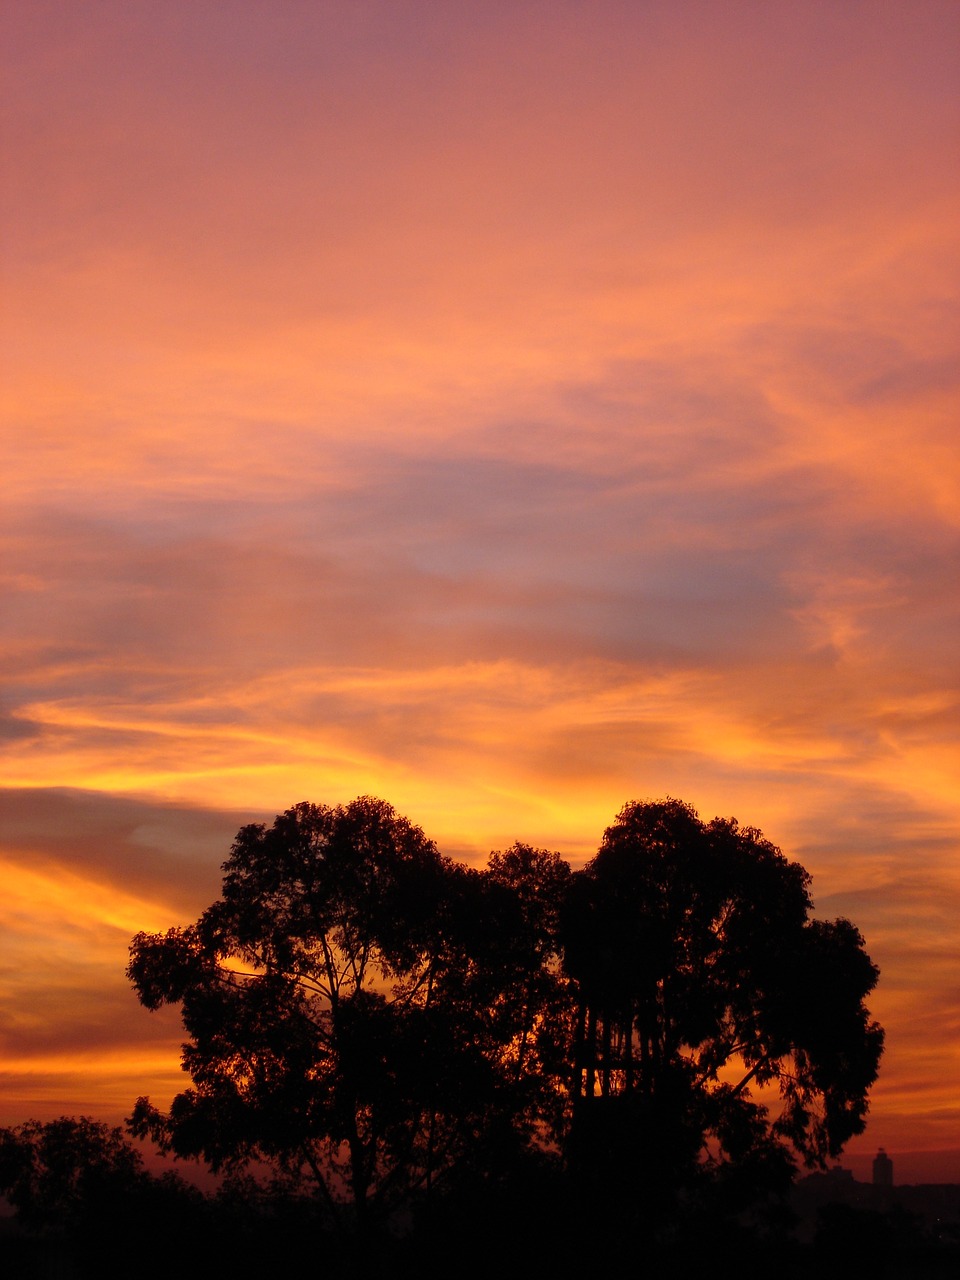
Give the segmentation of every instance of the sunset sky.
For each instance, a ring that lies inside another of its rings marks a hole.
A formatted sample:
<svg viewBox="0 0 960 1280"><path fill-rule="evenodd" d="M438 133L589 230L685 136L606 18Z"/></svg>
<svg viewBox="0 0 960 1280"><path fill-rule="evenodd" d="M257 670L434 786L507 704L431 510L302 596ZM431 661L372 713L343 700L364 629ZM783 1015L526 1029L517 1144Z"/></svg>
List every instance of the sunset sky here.
<svg viewBox="0 0 960 1280"><path fill-rule="evenodd" d="M477 863L517 838L584 862L624 801L669 795L754 826L811 870L817 915L854 919L883 975L870 1005L888 1033L868 1128L844 1161L862 1177L879 1144L892 1153L897 1181L960 1181L960 488L958 484L960 7L956 0L376 0L2 0L2 406L3 412L0 991L0 1125L69 1113L119 1122L142 1091L163 1105L182 1086L177 1012L144 1012L122 974L131 934L191 921L215 896L235 830L306 799L333 804L367 793L385 797L453 856Z"/></svg>

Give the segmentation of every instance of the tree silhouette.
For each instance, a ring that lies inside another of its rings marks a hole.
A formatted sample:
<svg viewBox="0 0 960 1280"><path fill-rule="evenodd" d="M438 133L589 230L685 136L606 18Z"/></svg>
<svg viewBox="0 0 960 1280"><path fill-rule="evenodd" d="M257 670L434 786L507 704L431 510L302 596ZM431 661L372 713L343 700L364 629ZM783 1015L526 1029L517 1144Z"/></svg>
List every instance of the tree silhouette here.
<svg viewBox="0 0 960 1280"><path fill-rule="evenodd" d="M148 1182L141 1155L128 1141L122 1130L84 1117L64 1117L48 1122L32 1120L11 1128L0 1129L0 1193L6 1196L21 1222L28 1230L68 1232L95 1219L99 1224Z"/></svg>
<svg viewBox="0 0 960 1280"><path fill-rule="evenodd" d="M460 870L457 896L451 906L451 938L455 940L437 983L437 1016L467 1030L489 1067L491 1085L482 1122L475 1125L465 1165L451 1171L476 1183L478 1175L486 1179L528 1177L527 1158L534 1154L556 1153L566 1110L565 1088L572 1017L569 982L561 970L558 923L572 871L557 853L517 843L505 851L493 853L483 871Z"/></svg>
<svg viewBox="0 0 960 1280"><path fill-rule="evenodd" d="M342 808L299 804L272 823L241 828L225 866L222 896L190 927L134 938L128 973L146 1007L179 1002L189 1039L182 1060L193 1081L163 1115L144 1097L137 1102L130 1128L178 1155L202 1157L218 1170L266 1160L292 1180L312 1180L332 1219L365 1228L391 1212L459 1191L462 1204L499 1186L519 1187L539 1162L621 1214L627 1201L664 1214L681 1188L688 1200L709 1186L715 1202L739 1208L762 1186L790 1178L793 1154L820 1163L862 1129L883 1036L863 1004L878 975L853 924L810 919L809 876L755 830L726 819L703 823L692 808L676 800L626 805L592 861L575 873L558 854L516 843L477 871L443 858L426 836L383 801L364 797Z"/></svg>
<svg viewBox="0 0 960 1280"><path fill-rule="evenodd" d="M224 865L223 895L191 927L133 939L128 973L147 1008L179 1001L189 1039L182 1060L195 1086L176 1097L166 1116L141 1097L134 1111L131 1130L182 1156L202 1156L216 1169L235 1168L252 1159L272 1161L294 1180L308 1174L336 1219L349 1204L352 1221L362 1226L431 1187L467 1146L476 1151L499 1119L519 1142L521 1107L506 1104L502 1066L517 1023L494 1012L483 964L508 971L491 918L490 888L483 878L441 857L431 841L383 801L366 797L337 809L300 803L273 823L242 828Z"/></svg>
<svg viewBox="0 0 960 1280"><path fill-rule="evenodd" d="M810 920L809 875L752 828L740 828L734 819L704 823L680 800L628 804L607 831L596 858L573 877L562 933L565 968L576 986L571 1161L589 1176L600 1176L604 1186L637 1187L660 1197L709 1173L728 1183L751 1169L756 1183L789 1174L789 1147L810 1163L821 1163L864 1127L868 1090L876 1076L884 1035L862 1003L879 976L851 922ZM751 1088L775 1089L772 1113L751 1098Z"/></svg>

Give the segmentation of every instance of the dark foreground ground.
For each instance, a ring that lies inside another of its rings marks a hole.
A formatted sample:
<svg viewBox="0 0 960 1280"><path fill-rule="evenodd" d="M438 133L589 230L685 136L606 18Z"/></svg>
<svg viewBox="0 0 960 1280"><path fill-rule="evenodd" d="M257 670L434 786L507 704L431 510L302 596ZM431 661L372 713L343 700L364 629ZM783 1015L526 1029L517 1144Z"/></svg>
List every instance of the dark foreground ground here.
<svg viewBox="0 0 960 1280"><path fill-rule="evenodd" d="M465 1222L462 1215L432 1223L429 1231L362 1241L341 1238L304 1221L257 1221L113 1224L93 1232L78 1230L67 1236L30 1237L6 1219L0 1228L0 1277L4 1280L194 1280L217 1280L228 1276L355 1277L359 1280L443 1280L506 1275L534 1280L613 1274L623 1277L701 1277L705 1280L768 1276L784 1280L952 1280L960 1276L960 1242L936 1238L921 1225L900 1215L855 1213L823 1214L812 1241L804 1243L793 1238L761 1239L746 1229L690 1226L669 1241L621 1232L594 1221L576 1221L574 1214L525 1227L515 1222Z"/></svg>

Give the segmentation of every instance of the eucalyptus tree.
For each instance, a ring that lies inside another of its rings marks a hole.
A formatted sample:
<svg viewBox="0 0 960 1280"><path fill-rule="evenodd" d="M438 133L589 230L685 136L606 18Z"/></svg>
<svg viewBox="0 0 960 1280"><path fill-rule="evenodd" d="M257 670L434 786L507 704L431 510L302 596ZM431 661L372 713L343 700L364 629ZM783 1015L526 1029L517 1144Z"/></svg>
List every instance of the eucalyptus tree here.
<svg viewBox="0 0 960 1280"><path fill-rule="evenodd" d="M422 832L380 801L363 798L341 809L299 803L268 826L254 823L241 829L225 864L222 896L191 926L133 940L128 973L143 1003L152 1010L167 1002L180 1003L188 1040L182 1062L193 1081L164 1116L143 1097L137 1101L131 1128L179 1155L203 1157L217 1170L260 1160L275 1164L290 1177L310 1176L335 1216L343 1201L351 1201L360 1220L418 1165L429 1176L439 1090L443 1089L444 1067L464 1070L470 1049L449 1037L431 1044L432 986L443 944L443 886L452 869Z"/></svg>
<svg viewBox="0 0 960 1280"><path fill-rule="evenodd" d="M594 1186L610 1204L711 1184L748 1192L792 1172L792 1153L821 1164L862 1128L884 1037L863 1003L878 975L850 921L812 919L808 874L756 831L724 818L707 823L677 800L628 804L605 834L597 856L577 873L556 853L519 844L493 855L483 870L456 864L386 802L365 796L344 807L298 804L273 822L242 827L224 866L222 894L191 926L134 938L128 974L147 1008L179 1003L187 1035L182 1064L193 1080L163 1114L146 1097L137 1101L130 1128L178 1155L201 1157L218 1170L263 1160L300 1185L312 1183L333 1219L362 1227L448 1191L523 1185L524 1171L546 1164L566 1171L568 1187Z"/></svg>
<svg viewBox="0 0 960 1280"><path fill-rule="evenodd" d="M292 1180L311 1179L334 1219L362 1226L430 1191L462 1158L478 1161L495 1145L521 1147L535 1136L531 1114L539 1084L533 1050L518 1049L528 1023L540 1026L530 999L523 1003L524 967L540 957L509 881L517 857L508 854L496 875L487 876L444 859L423 832L382 801L365 796L342 808L299 803L272 823L242 827L224 867L222 895L192 926L134 938L128 972L142 1003L152 1010L167 1002L179 1003L188 1037L182 1061L193 1082L163 1115L147 1098L138 1099L130 1125L135 1135L152 1137L166 1151L205 1159L214 1169L235 1169L251 1161L267 1161Z"/></svg>
<svg viewBox="0 0 960 1280"><path fill-rule="evenodd" d="M726 818L703 823L689 805L671 800L627 804L607 831L595 858L573 877L563 928L564 966L575 987L577 1011L573 1045L571 1159L580 1169L660 1188L710 1173L727 1175L751 1165L760 1178L790 1171L791 1152L812 1164L822 1164L864 1127L868 1090L876 1077L884 1034L863 1003L879 977L857 929L847 920L811 919L810 876L755 830Z"/></svg>

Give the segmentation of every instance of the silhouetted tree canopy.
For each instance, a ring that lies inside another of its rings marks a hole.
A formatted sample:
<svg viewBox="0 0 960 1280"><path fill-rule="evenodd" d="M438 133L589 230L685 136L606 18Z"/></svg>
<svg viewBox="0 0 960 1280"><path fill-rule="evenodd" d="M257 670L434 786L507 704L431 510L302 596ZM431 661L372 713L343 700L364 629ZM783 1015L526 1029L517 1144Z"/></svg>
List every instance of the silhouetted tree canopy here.
<svg viewBox="0 0 960 1280"><path fill-rule="evenodd" d="M496 875L484 877L443 858L422 832L379 799L362 798L343 808L298 804L270 826L250 825L240 831L224 869L223 895L194 925L159 936L137 935L128 971L145 1006L179 1001L189 1038L182 1061L195 1086L176 1097L167 1116L139 1099L132 1130L181 1156L201 1156L216 1169L236 1167L251 1159L274 1161L291 1178L309 1174L335 1217L346 1202L361 1221L427 1190L458 1161L505 1149L512 1155L532 1139L531 1111L539 1085L536 1046L542 1030L544 969L549 941L535 932L539 881L524 896L524 871L534 851L512 850Z"/></svg>
<svg viewBox="0 0 960 1280"><path fill-rule="evenodd" d="M573 877L561 934L565 965L576 994L577 1020L571 1153L585 1168L624 1188L639 1181L651 1194L711 1173L722 1183L770 1185L791 1172L790 1148L808 1163L821 1164L864 1127L868 1089L875 1079L884 1036L862 1003L879 976L851 922L810 920L809 875L756 831L719 818L704 824L690 807L676 800L627 805L607 831L595 859ZM775 1095L770 1112L751 1095L762 1085Z"/></svg>
<svg viewBox="0 0 960 1280"><path fill-rule="evenodd" d="M475 871L441 856L427 836L382 801L366 797L340 808L299 804L273 822L241 828L224 868L223 895L190 927L133 939L129 975L146 1007L179 1002L188 1036L182 1063L193 1081L164 1114L141 1097L130 1126L178 1155L201 1157L218 1170L265 1159L293 1180L311 1179L332 1217L362 1223L464 1186L492 1185L552 1165L556 1175L612 1204L631 1196L664 1206L681 1187L689 1197L708 1184L736 1210L762 1185L791 1176L791 1150L809 1163L821 1163L864 1127L868 1090L876 1076L883 1034L863 1005L878 976L852 923L810 919L809 876L757 832L726 819L705 823L679 800L628 804L605 834L597 857L575 873L559 855L518 843Z"/></svg>
<svg viewBox="0 0 960 1280"><path fill-rule="evenodd" d="M7 1280L54 1276L80 1280L145 1280L255 1272L261 1267L269 1274L285 1274L319 1243L316 1205L287 1193L287 1188L257 1183L251 1178L228 1181L214 1194L207 1195L170 1171L151 1173L123 1130L85 1117L63 1117L49 1121L32 1120L10 1128L0 1128L0 1195L7 1197L21 1232L0 1231L0 1276ZM329 1259L331 1238L324 1241Z"/></svg>
<svg viewBox="0 0 960 1280"><path fill-rule="evenodd" d="M11 1128L0 1129L0 1192L7 1197L22 1224L30 1230L70 1230L86 1219L128 1197L146 1178L140 1153L128 1141L123 1130L83 1117L65 1117L47 1122L32 1120Z"/></svg>
<svg viewBox="0 0 960 1280"><path fill-rule="evenodd" d="M174 1261L209 1225L205 1201L200 1191L169 1171L156 1176L146 1170L141 1154L121 1129L86 1117L62 1117L49 1121L30 1120L14 1127L0 1129L0 1194L6 1197L34 1252L15 1253L12 1240L2 1239L10 1247L0 1255L0 1274L23 1275L63 1275L98 1278L131 1274L131 1258L137 1257L136 1274L147 1278L169 1274ZM143 1258L143 1241L150 1238L150 1258ZM71 1264L61 1271L68 1256Z"/></svg>

